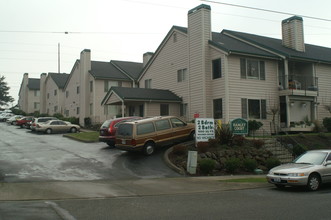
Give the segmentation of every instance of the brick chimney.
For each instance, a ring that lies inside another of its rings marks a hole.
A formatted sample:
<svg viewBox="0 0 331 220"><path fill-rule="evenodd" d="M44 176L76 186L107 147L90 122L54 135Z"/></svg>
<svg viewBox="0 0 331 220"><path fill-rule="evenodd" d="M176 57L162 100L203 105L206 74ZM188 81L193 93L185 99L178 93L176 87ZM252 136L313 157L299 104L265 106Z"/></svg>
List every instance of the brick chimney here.
<svg viewBox="0 0 331 220"><path fill-rule="evenodd" d="M305 52L304 34L303 27L303 21L302 17L296 16L294 16L289 18L282 21L282 42L283 46L302 52Z"/></svg>

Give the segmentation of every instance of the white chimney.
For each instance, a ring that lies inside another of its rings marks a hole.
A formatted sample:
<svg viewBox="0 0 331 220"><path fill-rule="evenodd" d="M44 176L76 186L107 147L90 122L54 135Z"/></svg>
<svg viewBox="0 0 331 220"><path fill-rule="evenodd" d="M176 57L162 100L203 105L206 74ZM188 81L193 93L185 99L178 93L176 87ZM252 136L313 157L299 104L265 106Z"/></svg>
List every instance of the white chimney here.
<svg viewBox="0 0 331 220"><path fill-rule="evenodd" d="M155 53L149 52L147 52L143 54L143 67L147 66L146 65L154 54Z"/></svg>
<svg viewBox="0 0 331 220"><path fill-rule="evenodd" d="M304 34L303 27L303 21L302 17L294 16L289 18L282 21L282 40L283 46L302 52L305 52Z"/></svg>

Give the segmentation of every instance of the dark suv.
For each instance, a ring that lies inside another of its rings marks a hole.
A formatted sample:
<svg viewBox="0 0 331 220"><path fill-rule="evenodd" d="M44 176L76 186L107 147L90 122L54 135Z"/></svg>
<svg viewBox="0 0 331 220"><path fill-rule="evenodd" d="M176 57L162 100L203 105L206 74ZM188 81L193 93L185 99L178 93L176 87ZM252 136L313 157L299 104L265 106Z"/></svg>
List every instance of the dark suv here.
<svg viewBox="0 0 331 220"><path fill-rule="evenodd" d="M114 147L115 145L115 135L119 124L124 122L138 120L142 118L140 117L121 117L123 118L119 118L107 120L101 125L99 135L99 141L102 142L106 142L110 147Z"/></svg>

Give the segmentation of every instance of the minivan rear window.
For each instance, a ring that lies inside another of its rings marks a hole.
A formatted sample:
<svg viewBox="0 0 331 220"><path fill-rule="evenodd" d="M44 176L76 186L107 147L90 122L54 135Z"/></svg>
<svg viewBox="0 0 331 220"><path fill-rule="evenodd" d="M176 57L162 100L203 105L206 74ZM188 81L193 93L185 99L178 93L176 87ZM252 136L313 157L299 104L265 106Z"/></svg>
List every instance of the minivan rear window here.
<svg viewBox="0 0 331 220"><path fill-rule="evenodd" d="M120 124L118 130L117 129L117 134L123 136L132 136L132 124Z"/></svg>
<svg viewBox="0 0 331 220"><path fill-rule="evenodd" d="M140 124L137 125L137 135L141 135L154 132L155 130L154 126L152 122L148 123Z"/></svg>

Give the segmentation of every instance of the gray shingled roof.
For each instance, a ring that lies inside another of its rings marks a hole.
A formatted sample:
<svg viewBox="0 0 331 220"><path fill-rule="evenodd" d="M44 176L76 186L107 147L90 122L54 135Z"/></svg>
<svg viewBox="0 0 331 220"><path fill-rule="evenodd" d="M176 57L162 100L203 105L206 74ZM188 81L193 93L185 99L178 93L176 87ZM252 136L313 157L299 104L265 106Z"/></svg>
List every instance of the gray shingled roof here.
<svg viewBox="0 0 331 220"><path fill-rule="evenodd" d="M264 56L272 58L280 58L279 56L275 55L275 53L288 58L293 59L299 59L308 60L314 62L320 62L331 63L331 48L323 47L309 44L305 44L305 52L300 52L293 49L288 48L282 45L282 40L263 36L240 32L233 31L229 30L224 30L220 33L212 32L212 39L209 43L229 53L240 53L250 55L255 55ZM173 26L173 29L180 31L187 34L187 28L177 26ZM267 49L265 50L257 48L260 47ZM251 44L245 43L242 41L250 42ZM267 52L266 50L272 51L274 53ZM252 44L257 45L258 47L251 45Z"/></svg>
<svg viewBox="0 0 331 220"><path fill-rule="evenodd" d="M143 68L143 63L131 62L123 61L119 61L111 60L111 63L118 67L119 68L127 74L132 78L136 80L137 80Z"/></svg>
<svg viewBox="0 0 331 220"><path fill-rule="evenodd" d="M28 81L27 87L31 90L40 90L40 79L33 78L29 78Z"/></svg>
<svg viewBox="0 0 331 220"><path fill-rule="evenodd" d="M112 87L111 90L110 89L102 102L102 104L104 104L110 96L111 93L114 93L123 100L126 101L130 100L137 101L150 101L171 102L181 102L182 100L181 98L174 93L169 90L155 89L138 88L120 87Z"/></svg>
<svg viewBox="0 0 331 220"><path fill-rule="evenodd" d="M130 80L129 78L113 65L109 62L93 61L91 61L91 70L90 72L92 76L96 79L103 79L122 80Z"/></svg>
<svg viewBox="0 0 331 220"><path fill-rule="evenodd" d="M49 73L49 75L54 81L58 87L58 88L63 89L70 75L65 73Z"/></svg>

